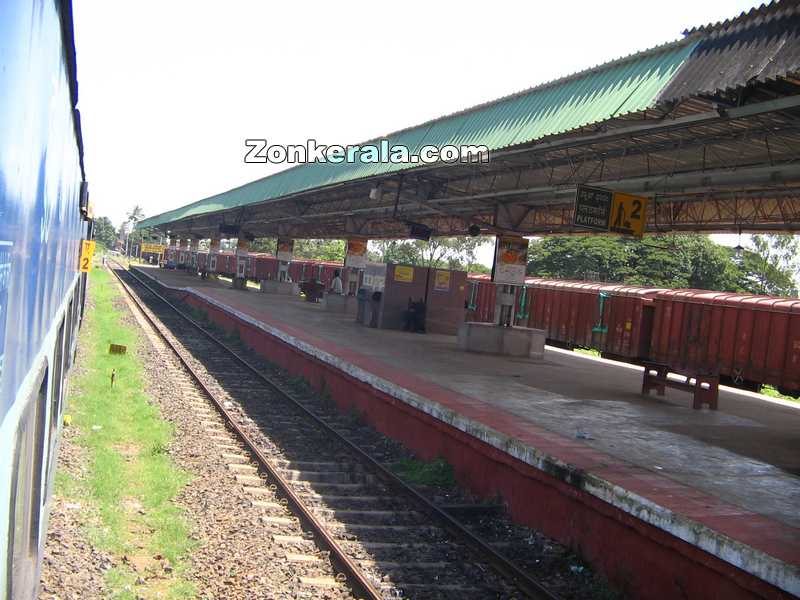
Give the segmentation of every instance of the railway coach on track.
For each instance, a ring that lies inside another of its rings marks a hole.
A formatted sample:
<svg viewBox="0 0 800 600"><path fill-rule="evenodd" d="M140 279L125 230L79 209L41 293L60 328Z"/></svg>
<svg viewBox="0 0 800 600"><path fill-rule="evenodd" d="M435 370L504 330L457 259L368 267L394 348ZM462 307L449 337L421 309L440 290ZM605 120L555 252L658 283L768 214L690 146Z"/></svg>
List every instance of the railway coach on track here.
<svg viewBox="0 0 800 600"><path fill-rule="evenodd" d="M84 273L78 272L81 241L92 235L84 168L80 122L77 106L77 85L71 3L67 0L3 0L0 4L0 87L3 91L0 113L0 318L0 545L0 597L17 600L35 598L38 582L65 393L64 379L75 358L77 332L82 316L86 282Z"/></svg>

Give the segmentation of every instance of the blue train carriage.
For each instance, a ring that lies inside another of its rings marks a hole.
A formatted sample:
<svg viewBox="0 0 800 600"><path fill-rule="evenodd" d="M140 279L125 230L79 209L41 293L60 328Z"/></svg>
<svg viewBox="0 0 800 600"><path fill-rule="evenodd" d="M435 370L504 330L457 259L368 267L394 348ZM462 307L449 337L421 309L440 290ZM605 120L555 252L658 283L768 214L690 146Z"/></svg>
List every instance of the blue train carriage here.
<svg viewBox="0 0 800 600"><path fill-rule="evenodd" d="M86 279L78 270L80 242L92 235L84 168L79 114L77 110L77 86L71 3L66 0L1 0L0 5L0 187L0 597L18 599L34 597L37 592L40 566L65 396L64 378L75 357L77 332L82 316Z"/></svg>

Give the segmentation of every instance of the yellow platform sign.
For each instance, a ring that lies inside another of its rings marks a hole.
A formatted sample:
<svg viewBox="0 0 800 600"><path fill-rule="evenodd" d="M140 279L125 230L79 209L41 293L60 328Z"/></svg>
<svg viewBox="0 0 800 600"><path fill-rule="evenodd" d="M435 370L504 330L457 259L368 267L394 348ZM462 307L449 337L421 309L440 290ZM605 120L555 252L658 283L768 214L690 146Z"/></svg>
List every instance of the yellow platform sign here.
<svg viewBox="0 0 800 600"><path fill-rule="evenodd" d="M140 247L140 252L144 253L163 254L167 246L160 244L142 243Z"/></svg>
<svg viewBox="0 0 800 600"><path fill-rule="evenodd" d="M394 280L400 282L413 282L414 276L414 267L410 266L398 266L400 265L394 267Z"/></svg>
<svg viewBox="0 0 800 600"><path fill-rule="evenodd" d="M614 192L612 199L609 226L610 231L627 235L642 237L644 232L647 216L647 205L648 199L645 197L632 195L619 192Z"/></svg>
<svg viewBox="0 0 800 600"><path fill-rule="evenodd" d="M80 272L90 272L92 267L92 261L95 248L96 242L92 240L81 240L81 249L79 263Z"/></svg>

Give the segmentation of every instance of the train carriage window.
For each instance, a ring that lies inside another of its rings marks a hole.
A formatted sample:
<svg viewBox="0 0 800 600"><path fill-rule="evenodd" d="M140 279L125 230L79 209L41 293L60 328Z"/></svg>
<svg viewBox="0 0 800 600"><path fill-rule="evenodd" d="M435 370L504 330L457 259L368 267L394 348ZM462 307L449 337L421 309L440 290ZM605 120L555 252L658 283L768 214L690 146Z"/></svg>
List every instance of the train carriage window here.
<svg viewBox="0 0 800 600"><path fill-rule="evenodd" d="M62 405L63 385L64 335L66 322L63 318L58 332L55 344L52 371L50 398L49 425L47 464L44 477L45 487L42 497L43 503L48 496L48 488L51 472L54 467L54 454Z"/></svg>
<svg viewBox="0 0 800 600"><path fill-rule="evenodd" d="M8 565L7 571L10 575L7 585L7 596L11 598L33 588L38 557L42 491L41 480L44 449L44 419L46 412L48 381L48 369L46 365L41 373L39 386L34 398L28 399L16 433L16 438L12 463L10 504L9 508Z"/></svg>
<svg viewBox="0 0 800 600"><path fill-rule="evenodd" d="M65 373L71 368L72 362L72 356L71 351L73 339L74 313L73 303L71 299L67 305L65 313L66 319L65 338L63 347L64 357L64 364L63 369Z"/></svg>

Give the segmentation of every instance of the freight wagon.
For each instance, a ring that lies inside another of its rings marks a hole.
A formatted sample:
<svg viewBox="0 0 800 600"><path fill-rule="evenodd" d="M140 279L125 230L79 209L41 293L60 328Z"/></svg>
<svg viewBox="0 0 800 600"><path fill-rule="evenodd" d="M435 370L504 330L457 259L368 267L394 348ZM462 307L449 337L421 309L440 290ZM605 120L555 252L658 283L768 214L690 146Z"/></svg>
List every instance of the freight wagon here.
<svg viewBox="0 0 800 600"><path fill-rule="evenodd" d="M781 393L797 397L800 393L800 300L697 290L677 290L573 281L527 278L525 287L518 287L514 316L517 325L545 330L548 344L564 347L597 349L605 357L647 366L643 391L675 383L666 380L666 372L686 375L687 383L682 385L694 391L716 389L717 380L757 391L764 384L774 385ZM467 320L490 322L494 319L495 286L486 275L471 275L467 299ZM715 402L715 392L708 397Z"/></svg>
<svg viewBox="0 0 800 600"><path fill-rule="evenodd" d="M662 290L654 298L655 312L650 358L655 362L666 364L678 372L717 372L726 382L757 390L763 383L775 386L781 393L797 396L800 389L800 300L796 299L696 290Z"/></svg>

